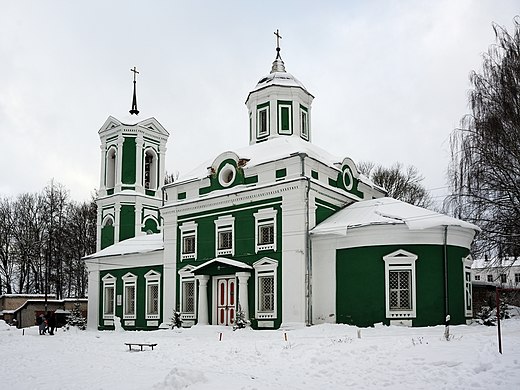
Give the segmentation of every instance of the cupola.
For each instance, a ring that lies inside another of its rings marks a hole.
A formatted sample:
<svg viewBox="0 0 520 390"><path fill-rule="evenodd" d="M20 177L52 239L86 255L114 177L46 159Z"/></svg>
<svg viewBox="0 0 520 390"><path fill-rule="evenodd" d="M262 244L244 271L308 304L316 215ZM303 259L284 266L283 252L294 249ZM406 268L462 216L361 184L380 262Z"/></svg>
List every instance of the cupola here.
<svg viewBox="0 0 520 390"><path fill-rule="evenodd" d="M304 85L291 74L286 72L285 65L281 57L279 41L281 37L277 29L275 33L277 40L276 57L272 65L271 72L266 76L261 78L254 89L249 93L246 103L249 114L250 144L261 142L274 138L284 136L298 137L311 142L311 106L314 96L307 91Z"/></svg>

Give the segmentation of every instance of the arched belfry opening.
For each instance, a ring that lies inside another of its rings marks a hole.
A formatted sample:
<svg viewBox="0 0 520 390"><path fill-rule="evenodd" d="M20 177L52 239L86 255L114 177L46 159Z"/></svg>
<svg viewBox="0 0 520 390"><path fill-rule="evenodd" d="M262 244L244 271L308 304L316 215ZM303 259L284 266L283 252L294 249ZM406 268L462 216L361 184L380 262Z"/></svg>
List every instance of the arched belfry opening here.
<svg viewBox="0 0 520 390"><path fill-rule="evenodd" d="M153 190L157 189L157 180L158 158L156 152L150 148L145 151L144 166L143 179L144 177L144 188L148 190Z"/></svg>
<svg viewBox="0 0 520 390"><path fill-rule="evenodd" d="M105 185L107 189L111 189L115 187L116 175L116 157L117 155L115 147L110 147L106 155L106 172L105 176L106 180Z"/></svg>

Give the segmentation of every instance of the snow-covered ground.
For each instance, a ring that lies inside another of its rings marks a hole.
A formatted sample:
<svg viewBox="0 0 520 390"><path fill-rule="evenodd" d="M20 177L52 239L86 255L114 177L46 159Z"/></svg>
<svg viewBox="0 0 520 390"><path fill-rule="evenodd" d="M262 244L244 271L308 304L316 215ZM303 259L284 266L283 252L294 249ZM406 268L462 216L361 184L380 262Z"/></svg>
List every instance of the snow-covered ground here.
<svg viewBox="0 0 520 390"><path fill-rule="evenodd" d="M446 341L443 337L444 327L412 328L377 326L373 328L359 328L343 325L327 325L272 331L257 331L246 329L234 331L230 328L211 326L198 326L188 329L143 332L58 330L54 336L40 336L36 327L23 330L10 327L0 320L0 379L4 389L261 389L478 389L520 389L520 319L503 321L503 355L498 354L496 328L479 325L451 327L452 340ZM154 350L130 351L123 343L132 342L153 342L158 344Z"/></svg>

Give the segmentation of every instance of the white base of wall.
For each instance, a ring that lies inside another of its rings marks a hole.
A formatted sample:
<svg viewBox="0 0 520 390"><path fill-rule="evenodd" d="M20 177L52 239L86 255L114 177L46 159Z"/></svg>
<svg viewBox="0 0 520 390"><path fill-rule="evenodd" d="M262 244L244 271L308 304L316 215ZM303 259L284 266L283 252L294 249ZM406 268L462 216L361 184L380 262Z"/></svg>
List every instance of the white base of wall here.
<svg viewBox="0 0 520 390"><path fill-rule="evenodd" d="M393 326L403 326L412 327L412 320L390 320L390 325Z"/></svg>

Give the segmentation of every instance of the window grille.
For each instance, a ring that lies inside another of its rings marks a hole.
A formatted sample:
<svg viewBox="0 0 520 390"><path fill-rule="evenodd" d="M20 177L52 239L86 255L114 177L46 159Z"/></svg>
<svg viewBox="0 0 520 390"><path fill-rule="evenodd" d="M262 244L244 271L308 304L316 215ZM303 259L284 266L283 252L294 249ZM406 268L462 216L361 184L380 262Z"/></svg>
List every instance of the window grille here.
<svg viewBox="0 0 520 390"><path fill-rule="evenodd" d="M270 224L266 225L263 225L259 226L259 244L261 245L270 244L274 243L274 224Z"/></svg>
<svg viewBox="0 0 520 390"><path fill-rule="evenodd" d="M183 282L183 313L194 313L195 311L195 282L193 281L186 281L188 282Z"/></svg>
<svg viewBox="0 0 520 390"><path fill-rule="evenodd" d="M268 276L262 276L258 278L259 288L259 309L263 312L267 312L274 311L274 294L275 296L274 287L274 275Z"/></svg>
<svg viewBox="0 0 520 390"><path fill-rule="evenodd" d="M193 235L189 236L185 236L183 239L183 252L184 254L188 254L195 253L195 236Z"/></svg>
<svg viewBox="0 0 520 390"><path fill-rule="evenodd" d="M113 315L114 311L114 287L112 286L108 286L110 287L105 287L105 307L104 314L109 315Z"/></svg>
<svg viewBox="0 0 520 390"><path fill-rule="evenodd" d="M147 313L150 314L158 315L159 309L159 288L158 284L150 284L148 287L148 309Z"/></svg>
<svg viewBox="0 0 520 390"><path fill-rule="evenodd" d="M134 315L135 313L135 287L134 285L130 285L125 287L125 315Z"/></svg>
<svg viewBox="0 0 520 390"><path fill-rule="evenodd" d="M219 237L218 242L218 248L219 250L228 249L232 249L232 231L221 231L223 232L219 232L218 237Z"/></svg>
<svg viewBox="0 0 520 390"><path fill-rule="evenodd" d="M390 271L389 276L389 286L390 306L390 310L400 310L404 309L407 310L411 309L411 271L407 270L401 270L397 271Z"/></svg>

